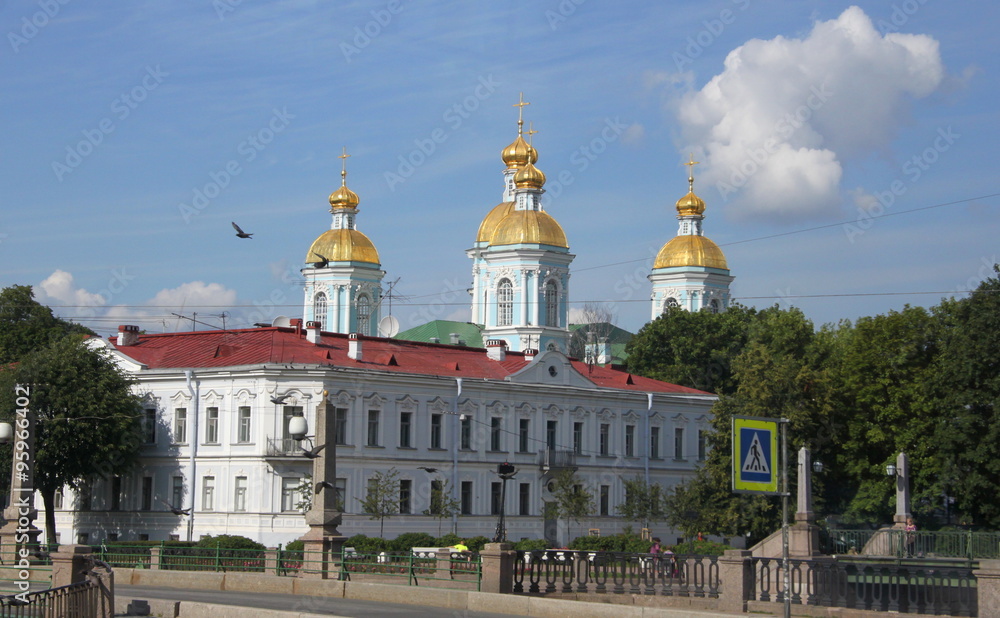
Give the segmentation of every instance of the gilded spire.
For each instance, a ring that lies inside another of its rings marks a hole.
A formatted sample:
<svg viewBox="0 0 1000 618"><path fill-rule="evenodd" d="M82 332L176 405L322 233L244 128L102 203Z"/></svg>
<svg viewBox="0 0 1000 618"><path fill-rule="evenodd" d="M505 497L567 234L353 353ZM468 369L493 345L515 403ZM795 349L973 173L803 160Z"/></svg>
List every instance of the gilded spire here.
<svg viewBox="0 0 1000 618"><path fill-rule="evenodd" d="M676 202L676 208L678 212L678 216L699 216L703 215L705 208L705 202L694 193L693 188L694 179L693 176L693 166L700 163L693 160L693 153L690 153L688 162L683 164L689 168L688 176L689 186L689 193Z"/></svg>
<svg viewBox="0 0 1000 618"><path fill-rule="evenodd" d="M346 187L346 161L351 155L347 154L345 145L342 154L337 157L342 159L342 169L341 173L342 181L342 186L332 193L329 197L329 202L331 206L331 212L339 209L343 209L347 208L356 209L359 203L358 195Z"/></svg>
<svg viewBox="0 0 1000 618"><path fill-rule="evenodd" d="M514 183L517 188L532 188L539 189L544 185L546 178L544 174L533 165L533 161L528 160L514 175ZM533 135L538 132L533 129L530 123L528 132L529 140L528 147L534 154L536 152L530 142ZM537 160L537 153L534 159Z"/></svg>
<svg viewBox="0 0 1000 618"><path fill-rule="evenodd" d="M537 159L537 152L523 138L523 108L531 103L523 100L523 91L519 97L519 102L511 106L519 108L518 117L518 135L514 142L505 148L501 153L502 159L506 166L510 169L518 169L529 163L534 163Z"/></svg>

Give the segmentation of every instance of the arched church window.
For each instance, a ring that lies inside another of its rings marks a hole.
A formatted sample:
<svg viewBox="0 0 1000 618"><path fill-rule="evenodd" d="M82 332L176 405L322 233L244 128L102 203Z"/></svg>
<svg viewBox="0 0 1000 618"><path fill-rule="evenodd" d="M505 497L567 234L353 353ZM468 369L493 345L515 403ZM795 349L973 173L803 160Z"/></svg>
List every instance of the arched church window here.
<svg viewBox="0 0 1000 618"><path fill-rule="evenodd" d="M556 351L558 350L558 346L553 342L549 342L546 347L547 351Z"/></svg>
<svg viewBox="0 0 1000 618"><path fill-rule="evenodd" d="M680 305L676 298L672 297L668 297L665 302L665 308L670 309L668 308L679 307Z"/></svg>
<svg viewBox="0 0 1000 618"><path fill-rule="evenodd" d="M545 295L545 321L546 326L555 327L559 327L558 300L558 289L555 281L549 280L545 285L544 295Z"/></svg>
<svg viewBox="0 0 1000 618"><path fill-rule="evenodd" d="M499 283L497 293L497 326L510 326L513 321L513 286L511 280L504 278Z"/></svg>
<svg viewBox="0 0 1000 618"><path fill-rule="evenodd" d="M357 308L357 329L359 333L367 335L370 329L371 300L367 294L359 294L356 304Z"/></svg>
<svg viewBox="0 0 1000 618"><path fill-rule="evenodd" d="M325 323L327 315L327 298L325 293L319 291L314 297L313 317L314 321L320 322L322 327Z"/></svg>
<svg viewBox="0 0 1000 618"><path fill-rule="evenodd" d="M713 313L719 313L720 309L720 304L718 300L717 299L713 299L710 303L710 311Z"/></svg>

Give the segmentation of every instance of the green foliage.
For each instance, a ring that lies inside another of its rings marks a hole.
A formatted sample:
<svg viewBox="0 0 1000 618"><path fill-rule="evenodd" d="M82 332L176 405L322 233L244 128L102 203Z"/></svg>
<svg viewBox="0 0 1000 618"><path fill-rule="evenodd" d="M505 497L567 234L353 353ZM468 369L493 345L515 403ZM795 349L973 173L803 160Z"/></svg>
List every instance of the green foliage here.
<svg viewBox="0 0 1000 618"><path fill-rule="evenodd" d="M589 516L594 510L593 496L580 482L576 475L574 470L566 469L558 473L551 481L551 487L554 500L544 504L543 516L552 519L561 518L577 522L582 518Z"/></svg>
<svg viewBox="0 0 1000 618"><path fill-rule="evenodd" d="M485 545L492 540L484 536L475 536L477 537L472 537L465 540L465 545L468 546L469 550L473 552L481 552Z"/></svg>
<svg viewBox="0 0 1000 618"><path fill-rule="evenodd" d="M430 534L422 533L412 532L402 534L389 542L389 547L391 551L408 551L415 547L432 547L437 546L437 539Z"/></svg>
<svg viewBox="0 0 1000 618"><path fill-rule="evenodd" d="M667 494L658 483L647 484L644 479L638 477L624 480L626 500L617 507L619 514L627 520L638 523L647 528L650 523L662 521L666 518Z"/></svg>
<svg viewBox="0 0 1000 618"><path fill-rule="evenodd" d="M432 544L441 547L449 547L453 546L462 541L462 537L452 533L441 536Z"/></svg>
<svg viewBox="0 0 1000 618"><path fill-rule="evenodd" d="M514 544L515 550L522 551L532 551L549 549L547 542L543 539L525 539L520 541L519 541Z"/></svg>
<svg viewBox="0 0 1000 618"><path fill-rule="evenodd" d="M297 539L290 542L284 546L283 550L290 552L303 552L305 545L301 539Z"/></svg>
<svg viewBox="0 0 1000 618"><path fill-rule="evenodd" d="M343 546L348 547L353 547L358 553L367 554L371 554L389 550L389 541L378 537L369 537L359 534L348 538Z"/></svg>
<svg viewBox="0 0 1000 618"><path fill-rule="evenodd" d="M642 539L640 535L627 533L605 536L583 536L577 537L570 542L567 548L575 550L623 552L634 553L646 553L652 544L650 541Z"/></svg>
<svg viewBox="0 0 1000 618"><path fill-rule="evenodd" d="M363 512L369 515L370 520L380 520L380 536L383 536L384 526L384 520L399 512L399 472L394 467L384 472L378 471L369 479L368 490L364 499L359 499Z"/></svg>
<svg viewBox="0 0 1000 618"><path fill-rule="evenodd" d="M424 515L435 517L438 521L438 532L440 536L442 524L445 519L450 518L455 514L460 514L461 500L453 496L449 480L441 480L432 482L429 508L423 511Z"/></svg>
<svg viewBox="0 0 1000 618"><path fill-rule="evenodd" d="M215 536L207 535L199 540L194 547L227 549L240 550L263 550L267 548L264 545L246 537L237 535L224 535Z"/></svg>
<svg viewBox="0 0 1000 618"><path fill-rule="evenodd" d="M675 554L694 555L714 555L721 556L727 550L733 548L724 544L708 540L690 540L675 546L671 549Z"/></svg>
<svg viewBox="0 0 1000 618"><path fill-rule="evenodd" d="M36 351L45 348L69 334L96 336L94 332L82 326L68 322L54 316L51 309L35 301L32 286L15 285L0 290L0 365L19 361Z"/></svg>

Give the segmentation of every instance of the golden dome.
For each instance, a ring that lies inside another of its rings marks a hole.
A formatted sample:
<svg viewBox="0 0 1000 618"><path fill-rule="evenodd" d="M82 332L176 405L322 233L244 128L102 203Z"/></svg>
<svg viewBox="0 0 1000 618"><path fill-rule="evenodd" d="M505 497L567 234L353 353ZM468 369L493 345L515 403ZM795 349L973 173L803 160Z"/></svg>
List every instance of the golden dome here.
<svg viewBox="0 0 1000 618"><path fill-rule="evenodd" d="M331 212L340 209L352 208L356 209L359 203L359 197L353 191L346 187L346 183L329 195L329 202L331 206Z"/></svg>
<svg viewBox="0 0 1000 618"><path fill-rule="evenodd" d="M519 169L525 165L537 162L537 151L523 139L520 133L514 142L502 150L501 155L504 164L510 169Z"/></svg>
<svg viewBox="0 0 1000 618"><path fill-rule="evenodd" d="M327 231L314 241L310 247L305 258L306 263L315 263L321 255L330 262L358 262L380 264L379 255L374 245L366 235L354 229L332 229Z"/></svg>
<svg viewBox="0 0 1000 618"><path fill-rule="evenodd" d="M492 209L483 220L477 233L476 242L482 242L489 243L497 226L508 214L514 210L515 202L510 201L501 203Z"/></svg>
<svg viewBox="0 0 1000 618"><path fill-rule="evenodd" d="M532 210L514 210L509 213L496 227L490 240L490 246L521 244L541 244L560 247L569 249L565 233L559 224L547 212Z"/></svg>
<svg viewBox="0 0 1000 618"><path fill-rule="evenodd" d="M676 208L678 212L678 216L683 216L702 215L706 207L705 202L695 194L693 190L676 202Z"/></svg>
<svg viewBox="0 0 1000 618"><path fill-rule="evenodd" d="M728 270L727 261L721 249L713 241L703 236L693 235L675 236L662 247L658 254L653 267L654 269L674 267L696 266Z"/></svg>
<svg viewBox="0 0 1000 618"><path fill-rule="evenodd" d="M517 188L533 188L538 189L542 187L546 181L545 175L530 162L515 173L514 178L514 183Z"/></svg>

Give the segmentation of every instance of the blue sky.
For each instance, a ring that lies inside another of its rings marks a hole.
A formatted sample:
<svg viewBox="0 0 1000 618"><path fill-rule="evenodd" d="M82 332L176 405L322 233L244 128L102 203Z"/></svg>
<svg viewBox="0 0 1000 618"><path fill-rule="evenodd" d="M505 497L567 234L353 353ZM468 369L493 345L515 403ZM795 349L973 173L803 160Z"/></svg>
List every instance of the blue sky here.
<svg viewBox="0 0 1000 618"><path fill-rule="evenodd" d="M308 245L330 225L327 196L338 186L342 147L348 148L348 184L361 198L358 227L374 241L397 295L391 309L405 328L436 318L467 319L471 264L466 255L482 218L502 197L500 150L516 137L517 101L523 90L548 191L542 203L565 229L573 252L571 302L607 303L622 326L636 332L650 317L648 271L656 251L676 233L674 202L687 191L685 160L695 153L696 192L708 203L704 232L724 249L734 276L733 295L744 304L798 306L818 325L898 309L906 303L928 307L977 285L997 259L1000 194L996 171L1000 126L995 28L1000 10L994 2L945 3L940 0L850 3L731 0L659 3L574 0L494 3L254 1L85 3L78 0L0 1L3 208L0 212L0 285L29 284L58 313L106 333L122 322L157 331L190 329L172 313L192 314L209 323L242 326L279 315L301 316L302 294L299 275ZM230 221L255 234L252 240L236 239Z"/></svg>

